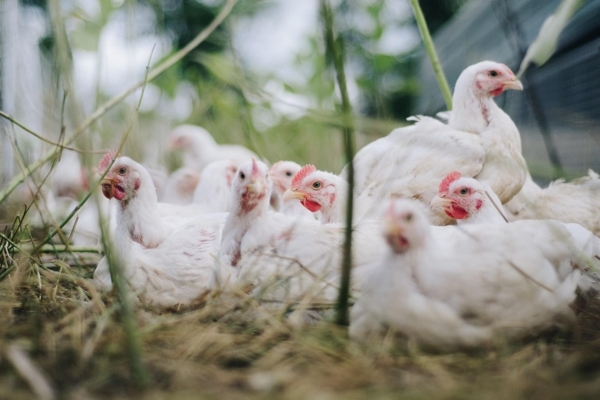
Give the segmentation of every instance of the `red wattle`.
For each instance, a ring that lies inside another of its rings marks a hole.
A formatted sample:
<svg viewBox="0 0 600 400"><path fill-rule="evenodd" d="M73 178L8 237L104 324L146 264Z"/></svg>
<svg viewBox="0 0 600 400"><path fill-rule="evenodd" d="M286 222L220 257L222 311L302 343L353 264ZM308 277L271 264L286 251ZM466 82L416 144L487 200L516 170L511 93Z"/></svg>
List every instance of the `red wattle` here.
<svg viewBox="0 0 600 400"><path fill-rule="evenodd" d="M307 199L303 199L301 202L302 205L310 211L314 213L315 212L319 211L321 207L321 205L313 201Z"/></svg>
<svg viewBox="0 0 600 400"><path fill-rule="evenodd" d="M450 212L447 212L448 215L453 218L458 219L463 219L467 217L469 215L467 211L462 208L458 206L453 204L451 207Z"/></svg>
<svg viewBox="0 0 600 400"><path fill-rule="evenodd" d="M504 88L501 86L495 89L490 92L493 96L497 96L504 92Z"/></svg>

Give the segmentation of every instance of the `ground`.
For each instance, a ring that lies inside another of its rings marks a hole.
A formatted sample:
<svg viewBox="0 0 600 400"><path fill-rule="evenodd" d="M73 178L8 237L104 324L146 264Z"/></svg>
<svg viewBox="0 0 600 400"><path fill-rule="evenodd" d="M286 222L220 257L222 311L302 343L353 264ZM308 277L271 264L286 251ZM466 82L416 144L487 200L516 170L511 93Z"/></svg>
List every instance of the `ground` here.
<svg viewBox="0 0 600 400"><path fill-rule="evenodd" d="M142 361L150 377L146 388L139 388L132 377L127 343L113 294L99 295L90 283L90 260L80 259L78 263L57 261L55 256L47 255L38 260L44 268L32 266L27 257L15 259L17 268L0 283L0 332L2 336L0 367L0 398L29 399L41 384L31 383L32 372L17 368L18 359L24 359L42 372L41 380L48 383L59 399L95 399L272 398L351 399L366 398L451 399L457 398L498 399L598 398L600 390L600 301L590 298L577 304L578 316L573 327L517 343L496 343L492 347L446 354L430 352L394 335L367 343L357 343L348 339L346 329L326 321L302 326L290 323L286 311L266 309L246 294L207 298L189 309L158 311L135 306L142 345Z"/></svg>

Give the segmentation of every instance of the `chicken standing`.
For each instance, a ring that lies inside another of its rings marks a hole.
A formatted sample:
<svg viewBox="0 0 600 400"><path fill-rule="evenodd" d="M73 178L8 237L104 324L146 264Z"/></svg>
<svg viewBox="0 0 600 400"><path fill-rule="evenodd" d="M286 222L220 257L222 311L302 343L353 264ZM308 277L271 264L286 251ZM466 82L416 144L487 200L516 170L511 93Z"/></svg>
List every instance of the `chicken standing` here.
<svg viewBox="0 0 600 400"><path fill-rule="evenodd" d="M453 106L448 125L430 117L417 117L414 125L394 130L386 137L374 141L359 151L354 159L355 175L355 193L361 195L364 191L375 203L392 195L397 197L417 199L428 205L437 192L438 184L448 171L457 170L464 176L473 177L488 184L504 203L511 199L522 187L528 169L521 153L521 142L519 132L510 117L496 105L493 98L508 89L522 90L522 85L507 66L489 61L484 61L466 68L457 80L453 97ZM430 220L438 226L451 222L444 213L430 213ZM347 172L343 171L342 176L347 176Z"/></svg>
<svg viewBox="0 0 600 400"><path fill-rule="evenodd" d="M543 189L534 182L529 174L521 191L514 196L509 202L504 205L510 220L527 219L555 219L569 223L577 223L587 228L595 234L600 236L600 178L594 171L589 170L588 175L570 182L558 180L550 184L547 188Z"/></svg>
<svg viewBox="0 0 600 400"><path fill-rule="evenodd" d="M403 333L419 342L438 347L471 346L486 343L497 333L511 339L538 333L553 326L558 319L573 317L569 306L575 298L582 271L570 267L580 260L568 238L569 234L561 224L545 221L520 221L508 224L477 224L440 227L430 226L421 205L409 200L391 200L385 219L385 235L390 247L383 261L378 264L364 281L361 295L351 312L350 336L361 339L372 333L380 332L387 326Z"/></svg>
<svg viewBox="0 0 600 400"><path fill-rule="evenodd" d="M197 218L180 219L175 223L169 223L160 216L155 189L148 171L144 167L127 157L118 157L102 181L102 191L105 197L118 200L117 215L117 226L112 246L115 255L121 266L128 283L143 301L150 304L166 307L189 303L209 290L210 272L214 263L214 257L218 252L222 229L226 217L226 213L212 214ZM104 258L94 273L94 281L100 290L109 290L112 286L106 258ZM114 155L114 151L104 156L99 165L99 172L105 171Z"/></svg>
<svg viewBox="0 0 600 400"><path fill-rule="evenodd" d="M180 125L172 130L169 135L169 147L173 150L182 150L184 153L184 165L195 168L201 171L205 166L214 161L225 159L232 159L239 163L250 161L252 157L257 157L253 152L241 145L225 144L221 145L217 144L210 133L202 127L191 125Z"/></svg>

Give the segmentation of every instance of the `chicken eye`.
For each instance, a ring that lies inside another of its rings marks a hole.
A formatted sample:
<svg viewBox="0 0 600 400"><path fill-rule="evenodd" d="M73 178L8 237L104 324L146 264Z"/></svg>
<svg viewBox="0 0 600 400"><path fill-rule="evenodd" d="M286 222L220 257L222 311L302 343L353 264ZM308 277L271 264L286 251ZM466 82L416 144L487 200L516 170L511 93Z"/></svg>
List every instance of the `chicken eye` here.
<svg viewBox="0 0 600 400"><path fill-rule="evenodd" d="M493 70L489 72L489 76L493 77L497 77L499 75L497 71Z"/></svg>
<svg viewBox="0 0 600 400"><path fill-rule="evenodd" d="M413 218L413 214L411 213L407 213L409 214L406 214L404 218L406 222L410 222Z"/></svg>
<svg viewBox="0 0 600 400"><path fill-rule="evenodd" d="M322 183L319 181L315 181L312 185L313 189L320 189L322 187Z"/></svg>
<svg viewBox="0 0 600 400"><path fill-rule="evenodd" d="M245 179L245 175L244 173L240 171L239 176L241 180L244 180Z"/></svg>
<svg viewBox="0 0 600 400"><path fill-rule="evenodd" d="M120 175L124 175L127 171L127 168L125 167L121 167L118 172Z"/></svg>
<svg viewBox="0 0 600 400"><path fill-rule="evenodd" d="M461 188L459 192L462 195L466 195L468 193L468 189L466 188Z"/></svg>
<svg viewBox="0 0 600 400"><path fill-rule="evenodd" d="M292 176L292 172L290 171L286 171L286 176L291 177Z"/></svg>

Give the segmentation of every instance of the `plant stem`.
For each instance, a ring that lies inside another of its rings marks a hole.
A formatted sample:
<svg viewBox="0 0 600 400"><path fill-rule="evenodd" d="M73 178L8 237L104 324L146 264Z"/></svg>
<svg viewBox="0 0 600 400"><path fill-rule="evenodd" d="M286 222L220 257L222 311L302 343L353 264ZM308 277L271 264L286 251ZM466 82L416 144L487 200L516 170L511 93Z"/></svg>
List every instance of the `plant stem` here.
<svg viewBox="0 0 600 400"><path fill-rule="evenodd" d="M342 269L340 288L336 305L336 323L340 325L348 325L349 321L348 310L348 301L350 293L350 283L352 260L352 236L354 173L353 161L355 150L354 125L352 115L352 109L348 95L344 65L342 46L337 44L342 42L341 37L336 44L334 33L332 11L328 0L321 0L321 11L325 26L325 39L327 48L332 58L341 97L341 107L343 123L344 147L346 157L348 161L348 191L345 223L346 222L341 271Z"/></svg>
<svg viewBox="0 0 600 400"><path fill-rule="evenodd" d="M432 39L424 16L418 0L411 0L413 11L422 39L430 60L439 86L448 110L452 110L452 93L447 81L446 77L443 71Z"/></svg>
<svg viewBox="0 0 600 400"><path fill-rule="evenodd" d="M153 69L148 75L148 81L152 80L178 62L208 37L223 21L230 13L237 0L228 0L214 20L187 45L167 59L161 64ZM88 129L91 125L123 100L142 86L147 79L142 79L120 94L109 100L101 106L93 113L75 130L71 136L64 141L64 145L69 145L80 135ZM0 205L16 187L41 166L54 157L56 151L50 150L36 162L27 167L23 172L11 180L0 193Z"/></svg>
<svg viewBox="0 0 600 400"><path fill-rule="evenodd" d="M131 373L135 382L138 387L143 388L147 387L149 380L149 375L142 361L143 355L142 344L136 319L131 302L131 291L127 291L127 285L123 278L122 269L122 260L114 253L109 235L105 229L103 224L101 224L101 230L103 246L106 252L105 256L108 262L109 270L111 278L120 306L120 312L122 323L126 338L126 346L130 364Z"/></svg>

